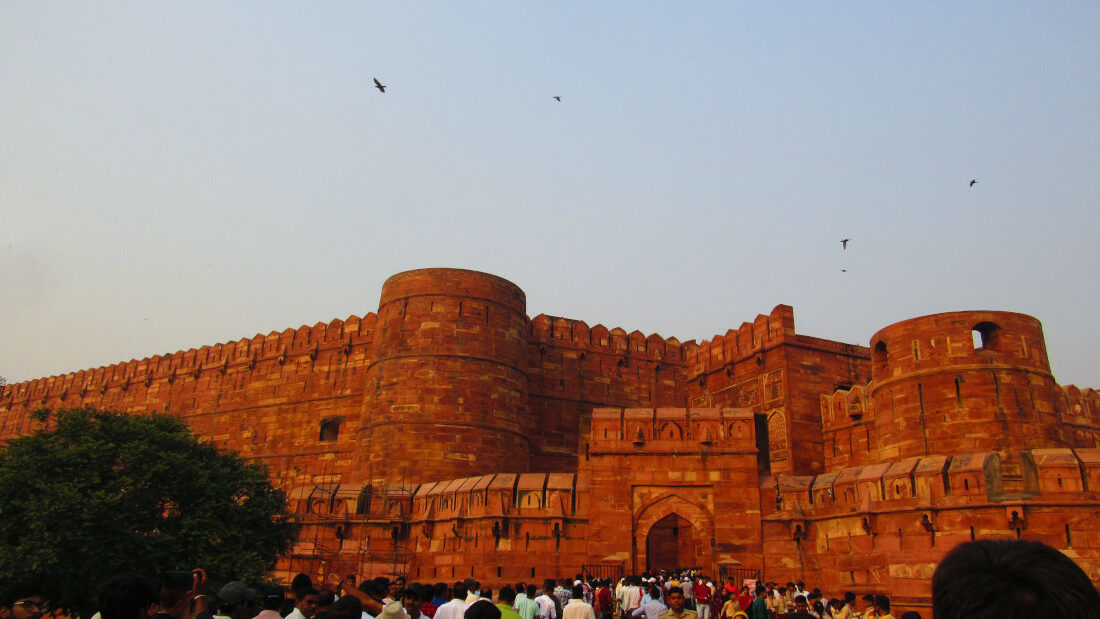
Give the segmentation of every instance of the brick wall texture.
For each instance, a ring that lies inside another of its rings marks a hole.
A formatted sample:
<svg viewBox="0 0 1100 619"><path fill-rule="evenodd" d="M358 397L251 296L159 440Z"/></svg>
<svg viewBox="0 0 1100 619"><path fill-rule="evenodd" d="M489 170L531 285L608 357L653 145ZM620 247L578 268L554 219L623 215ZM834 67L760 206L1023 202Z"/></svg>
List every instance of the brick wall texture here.
<svg viewBox="0 0 1100 619"><path fill-rule="evenodd" d="M433 583L472 576L492 585L576 574L582 570L607 575L694 564L716 575L757 571L767 580L801 579L830 591L889 592L899 609L929 610L929 577L939 557L960 541L991 537L1037 539L1063 550L1100 583L1100 393L1057 384L1051 375L1040 322L1028 315L989 311L955 312L915 318L884 327L863 347L796 334L792 307L782 305L706 342L680 340L552 316L527 317L524 291L500 277L472 271L440 268L399 273L384 283L377 313L6 386L0 394L0 439L33 432L32 410L86 405L132 413L159 411L182 417L201 437L267 466L273 481L285 489L304 528L292 553L279 561L279 576L305 571L326 582L351 573L361 577L398 573Z"/></svg>

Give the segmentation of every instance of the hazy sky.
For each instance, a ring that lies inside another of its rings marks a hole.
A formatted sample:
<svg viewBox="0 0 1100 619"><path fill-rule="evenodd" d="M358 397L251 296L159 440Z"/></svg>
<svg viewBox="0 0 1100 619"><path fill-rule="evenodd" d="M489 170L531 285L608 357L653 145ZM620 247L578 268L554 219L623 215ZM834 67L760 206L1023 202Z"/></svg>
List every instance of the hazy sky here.
<svg viewBox="0 0 1100 619"><path fill-rule="evenodd" d="M709 338L784 303L794 305L799 333L866 345L874 331L894 322L939 311L990 309L1026 312L1042 320L1055 376L1061 383L1100 387L1097 266L1100 262L1100 2L430 2L346 3L228 2L0 2L0 375L18 382L375 311L383 279L399 271L432 266L471 268L503 276L526 290L529 316L545 313L688 340ZM384 95L372 88L375 75L389 87Z"/></svg>

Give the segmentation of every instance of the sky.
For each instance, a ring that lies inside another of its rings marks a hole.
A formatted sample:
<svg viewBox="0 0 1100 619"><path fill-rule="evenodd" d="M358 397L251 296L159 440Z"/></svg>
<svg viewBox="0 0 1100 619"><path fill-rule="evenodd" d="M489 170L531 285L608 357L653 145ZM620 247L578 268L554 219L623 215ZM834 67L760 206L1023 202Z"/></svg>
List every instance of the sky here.
<svg viewBox="0 0 1100 619"><path fill-rule="evenodd" d="M0 2L0 375L13 382L102 366L375 311L383 281L396 272L423 267L464 267L504 276L527 292L527 310L686 340L708 339L785 303L794 306L798 333L866 346L876 330L909 318L945 311L988 309L1027 313L1042 320L1054 375L1060 383L1100 387L1100 286L1095 273L1100 260L1100 2L1023 2L253 2Z"/></svg>

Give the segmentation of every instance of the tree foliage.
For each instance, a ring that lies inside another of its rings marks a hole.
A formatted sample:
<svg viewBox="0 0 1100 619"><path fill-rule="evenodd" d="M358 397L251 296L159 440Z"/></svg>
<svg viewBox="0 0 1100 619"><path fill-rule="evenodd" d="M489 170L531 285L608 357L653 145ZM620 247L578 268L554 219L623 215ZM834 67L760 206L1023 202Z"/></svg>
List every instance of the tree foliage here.
<svg viewBox="0 0 1100 619"><path fill-rule="evenodd" d="M298 527L286 513L286 495L269 483L265 469L200 441L179 419L165 415L126 415L85 408L36 413L42 427L32 435L12 439L0 451L0 582L37 581L52 603L87 616L94 605L94 592L99 583L114 573L129 571L152 576L164 570L204 567L214 580L258 581L270 572L278 555L288 550Z"/></svg>

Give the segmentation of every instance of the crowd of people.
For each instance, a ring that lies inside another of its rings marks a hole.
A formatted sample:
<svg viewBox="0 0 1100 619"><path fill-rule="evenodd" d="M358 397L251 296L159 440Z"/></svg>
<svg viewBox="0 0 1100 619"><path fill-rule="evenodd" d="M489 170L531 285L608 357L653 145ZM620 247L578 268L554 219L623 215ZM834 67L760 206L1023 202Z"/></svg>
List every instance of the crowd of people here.
<svg viewBox="0 0 1100 619"><path fill-rule="evenodd" d="M638 574L613 580L578 574L574 578L507 584L495 592L473 579L450 583L407 583L405 577L380 577L356 583L352 577L319 589L306 574L299 574L287 588L273 584L252 588L239 581L230 581L212 595L203 569L165 573L155 580L132 574L119 574L108 579L98 588L96 619L858 619L894 619L888 594L827 593L799 582L778 583L749 581L718 583L697 569ZM981 540L956 546L939 564L932 579L932 607L935 619L990 618L1100 618L1100 594L1084 571L1064 554L1039 542L1008 540ZM32 586L9 583L0 588L0 619L43 619L50 609L44 592ZM918 612L906 611L898 619L920 619Z"/></svg>

